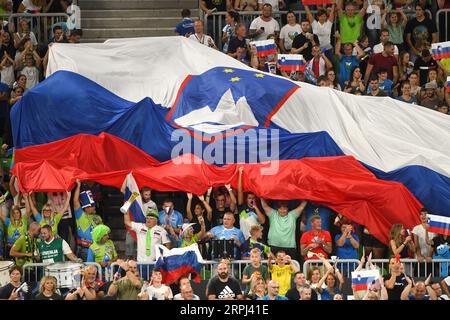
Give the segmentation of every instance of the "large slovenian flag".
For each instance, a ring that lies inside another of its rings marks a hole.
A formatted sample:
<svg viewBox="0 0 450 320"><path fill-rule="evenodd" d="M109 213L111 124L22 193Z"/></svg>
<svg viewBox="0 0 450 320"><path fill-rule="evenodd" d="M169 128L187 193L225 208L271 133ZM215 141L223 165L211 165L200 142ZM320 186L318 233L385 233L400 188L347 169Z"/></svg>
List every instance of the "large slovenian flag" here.
<svg viewBox="0 0 450 320"><path fill-rule="evenodd" d="M446 58L450 58L450 41L446 41L448 42L433 43L431 48L431 52L434 59L436 60L440 60Z"/></svg>
<svg viewBox="0 0 450 320"><path fill-rule="evenodd" d="M155 268L160 270L165 284L169 285L175 282L183 276L187 276L190 274L195 274L193 281L198 283L201 281L200 272L202 266L203 260L197 244L193 244L189 246L181 248L168 249L164 246L158 245L156 249L156 261Z"/></svg>
<svg viewBox="0 0 450 320"><path fill-rule="evenodd" d="M280 54L277 56L278 60L278 67L280 70L289 71L305 71L306 67L306 65L302 55L294 54Z"/></svg>
<svg viewBox="0 0 450 320"><path fill-rule="evenodd" d="M69 189L79 177L119 188L130 171L138 183L159 191L182 191L202 194L210 187L229 183L237 187L238 166L245 166L243 188L255 192L257 196L273 199L308 199L327 207L366 227L377 238L387 244L392 223L403 223L408 230L420 223L419 214L421 207L426 206L434 215L450 217L450 119L448 115L383 97L362 97L298 82L255 70L224 54L181 37L110 40L102 44L55 44L49 49L48 79L27 92L10 111L16 152L13 172L18 178L21 191L56 191ZM260 150L279 150L276 158ZM279 169L267 174L274 167Z"/></svg>
<svg viewBox="0 0 450 320"><path fill-rule="evenodd" d="M257 56L260 57L271 55L275 55L277 52L276 53L275 43L273 39L268 39L270 40L253 41L255 42L250 43L255 46L257 51Z"/></svg>
<svg viewBox="0 0 450 320"><path fill-rule="evenodd" d="M351 273L352 279L352 285L353 289L355 292L360 291L364 291L368 290L369 286L369 285L374 284L379 280L380 275L379 270L364 270L360 271L355 271Z"/></svg>
<svg viewBox="0 0 450 320"><path fill-rule="evenodd" d="M140 223L146 223L145 212L143 205L142 198L140 194L140 191L132 173L130 173L126 176L125 183L125 188L124 201L126 205L128 201L131 203L128 208L127 213L132 221ZM136 233L127 227L127 229L133 237L136 240Z"/></svg>

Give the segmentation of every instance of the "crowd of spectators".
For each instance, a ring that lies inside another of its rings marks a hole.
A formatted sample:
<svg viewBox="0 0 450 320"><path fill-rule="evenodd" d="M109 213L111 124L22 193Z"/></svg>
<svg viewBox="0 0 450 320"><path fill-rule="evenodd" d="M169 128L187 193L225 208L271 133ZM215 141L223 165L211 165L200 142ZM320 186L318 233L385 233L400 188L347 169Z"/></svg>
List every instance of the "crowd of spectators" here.
<svg viewBox="0 0 450 320"><path fill-rule="evenodd" d="M435 60L431 54L431 44L438 42L438 32L435 20L435 8L450 8L450 1L375 1L362 0L352 1L337 1L337 5L310 6L300 4L296 1L272 1L264 0L252 1L228 0L219 1L201 0L200 6L206 18L208 34L212 35L216 33L220 16L213 17L214 12L227 12L223 22L225 26L221 31L220 39L209 38L206 42L203 28L186 30L192 39L214 48L221 47L223 52L251 67L284 76L293 80L307 82L320 86L332 88L356 95L385 96L448 114L450 100L447 88L447 78L450 74L450 58ZM301 54L306 64L306 70L286 72L277 68L277 54L258 58L253 41L274 39L278 54ZM257 10L263 12L250 23L245 23L244 17L248 17L249 12ZM291 8L298 8L302 10L286 11ZM281 25L280 21L285 21L285 25ZM283 15L277 12L284 10ZM194 23L203 24L200 20ZM246 14L240 16L240 11Z"/></svg>

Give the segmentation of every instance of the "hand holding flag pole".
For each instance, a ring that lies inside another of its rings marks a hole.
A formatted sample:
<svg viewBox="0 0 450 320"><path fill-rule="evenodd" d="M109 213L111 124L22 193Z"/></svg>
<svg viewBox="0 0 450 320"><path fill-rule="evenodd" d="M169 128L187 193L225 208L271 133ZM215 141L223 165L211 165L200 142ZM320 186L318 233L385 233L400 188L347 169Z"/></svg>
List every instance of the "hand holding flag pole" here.
<svg viewBox="0 0 450 320"><path fill-rule="evenodd" d="M127 213L127 212L135 200L136 200L139 195L139 193L137 192L133 192L130 197L124 204L120 209L120 210L123 214Z"/></svg>

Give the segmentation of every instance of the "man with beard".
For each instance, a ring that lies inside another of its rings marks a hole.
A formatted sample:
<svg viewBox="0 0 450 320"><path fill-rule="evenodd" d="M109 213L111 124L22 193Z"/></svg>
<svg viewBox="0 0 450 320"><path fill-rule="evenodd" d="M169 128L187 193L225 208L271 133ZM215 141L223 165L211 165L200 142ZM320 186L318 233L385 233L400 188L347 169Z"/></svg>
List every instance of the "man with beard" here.
<svg viewBox="0 0 450 320"><path fill-rule="evenodd" d="M217 268L218 277L213 278L208 285L207 294L208 300L243 300L243 297L239 282L235 279L230 277L228 267L226 263L220 263Z"/></svg>
<svg viewBox="0 0 450 320"><path fill-rule="evenodd" d="M38 245L40 257L40 261L43 263L51 263L64 262L64 256L66 256L70 261L80 263L82 262L82 259L77 258L73 253L68 244L64 239L60 238L55 238L52 232L52 227L47 224L41 227L41 239L38 240Z"/></svg>

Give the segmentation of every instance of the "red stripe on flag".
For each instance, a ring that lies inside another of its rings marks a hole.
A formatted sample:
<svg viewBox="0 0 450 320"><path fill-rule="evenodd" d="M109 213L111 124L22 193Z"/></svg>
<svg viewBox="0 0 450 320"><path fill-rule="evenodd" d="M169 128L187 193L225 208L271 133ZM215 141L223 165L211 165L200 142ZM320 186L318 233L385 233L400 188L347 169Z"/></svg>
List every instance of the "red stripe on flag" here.
<svg viewBox="0 0 450 320"><path fill-rule="evenodd" d="M267 128L270 124L270 122L272 118L284 104L287 100L296 90L300 88L300 86L295 86L289 91L277 105L270 113L267 117L265 122L264 127Z"/></svg>
<svg viewBox="0 0 450 320"><path fill-rule="evenodd" d="M177 93L177 95L174 103L166 117L166 121L170 121L172 115L174 111L180 97L185 87L192 77L192 75L188 75L184 80L181 85Z"/></svg>

